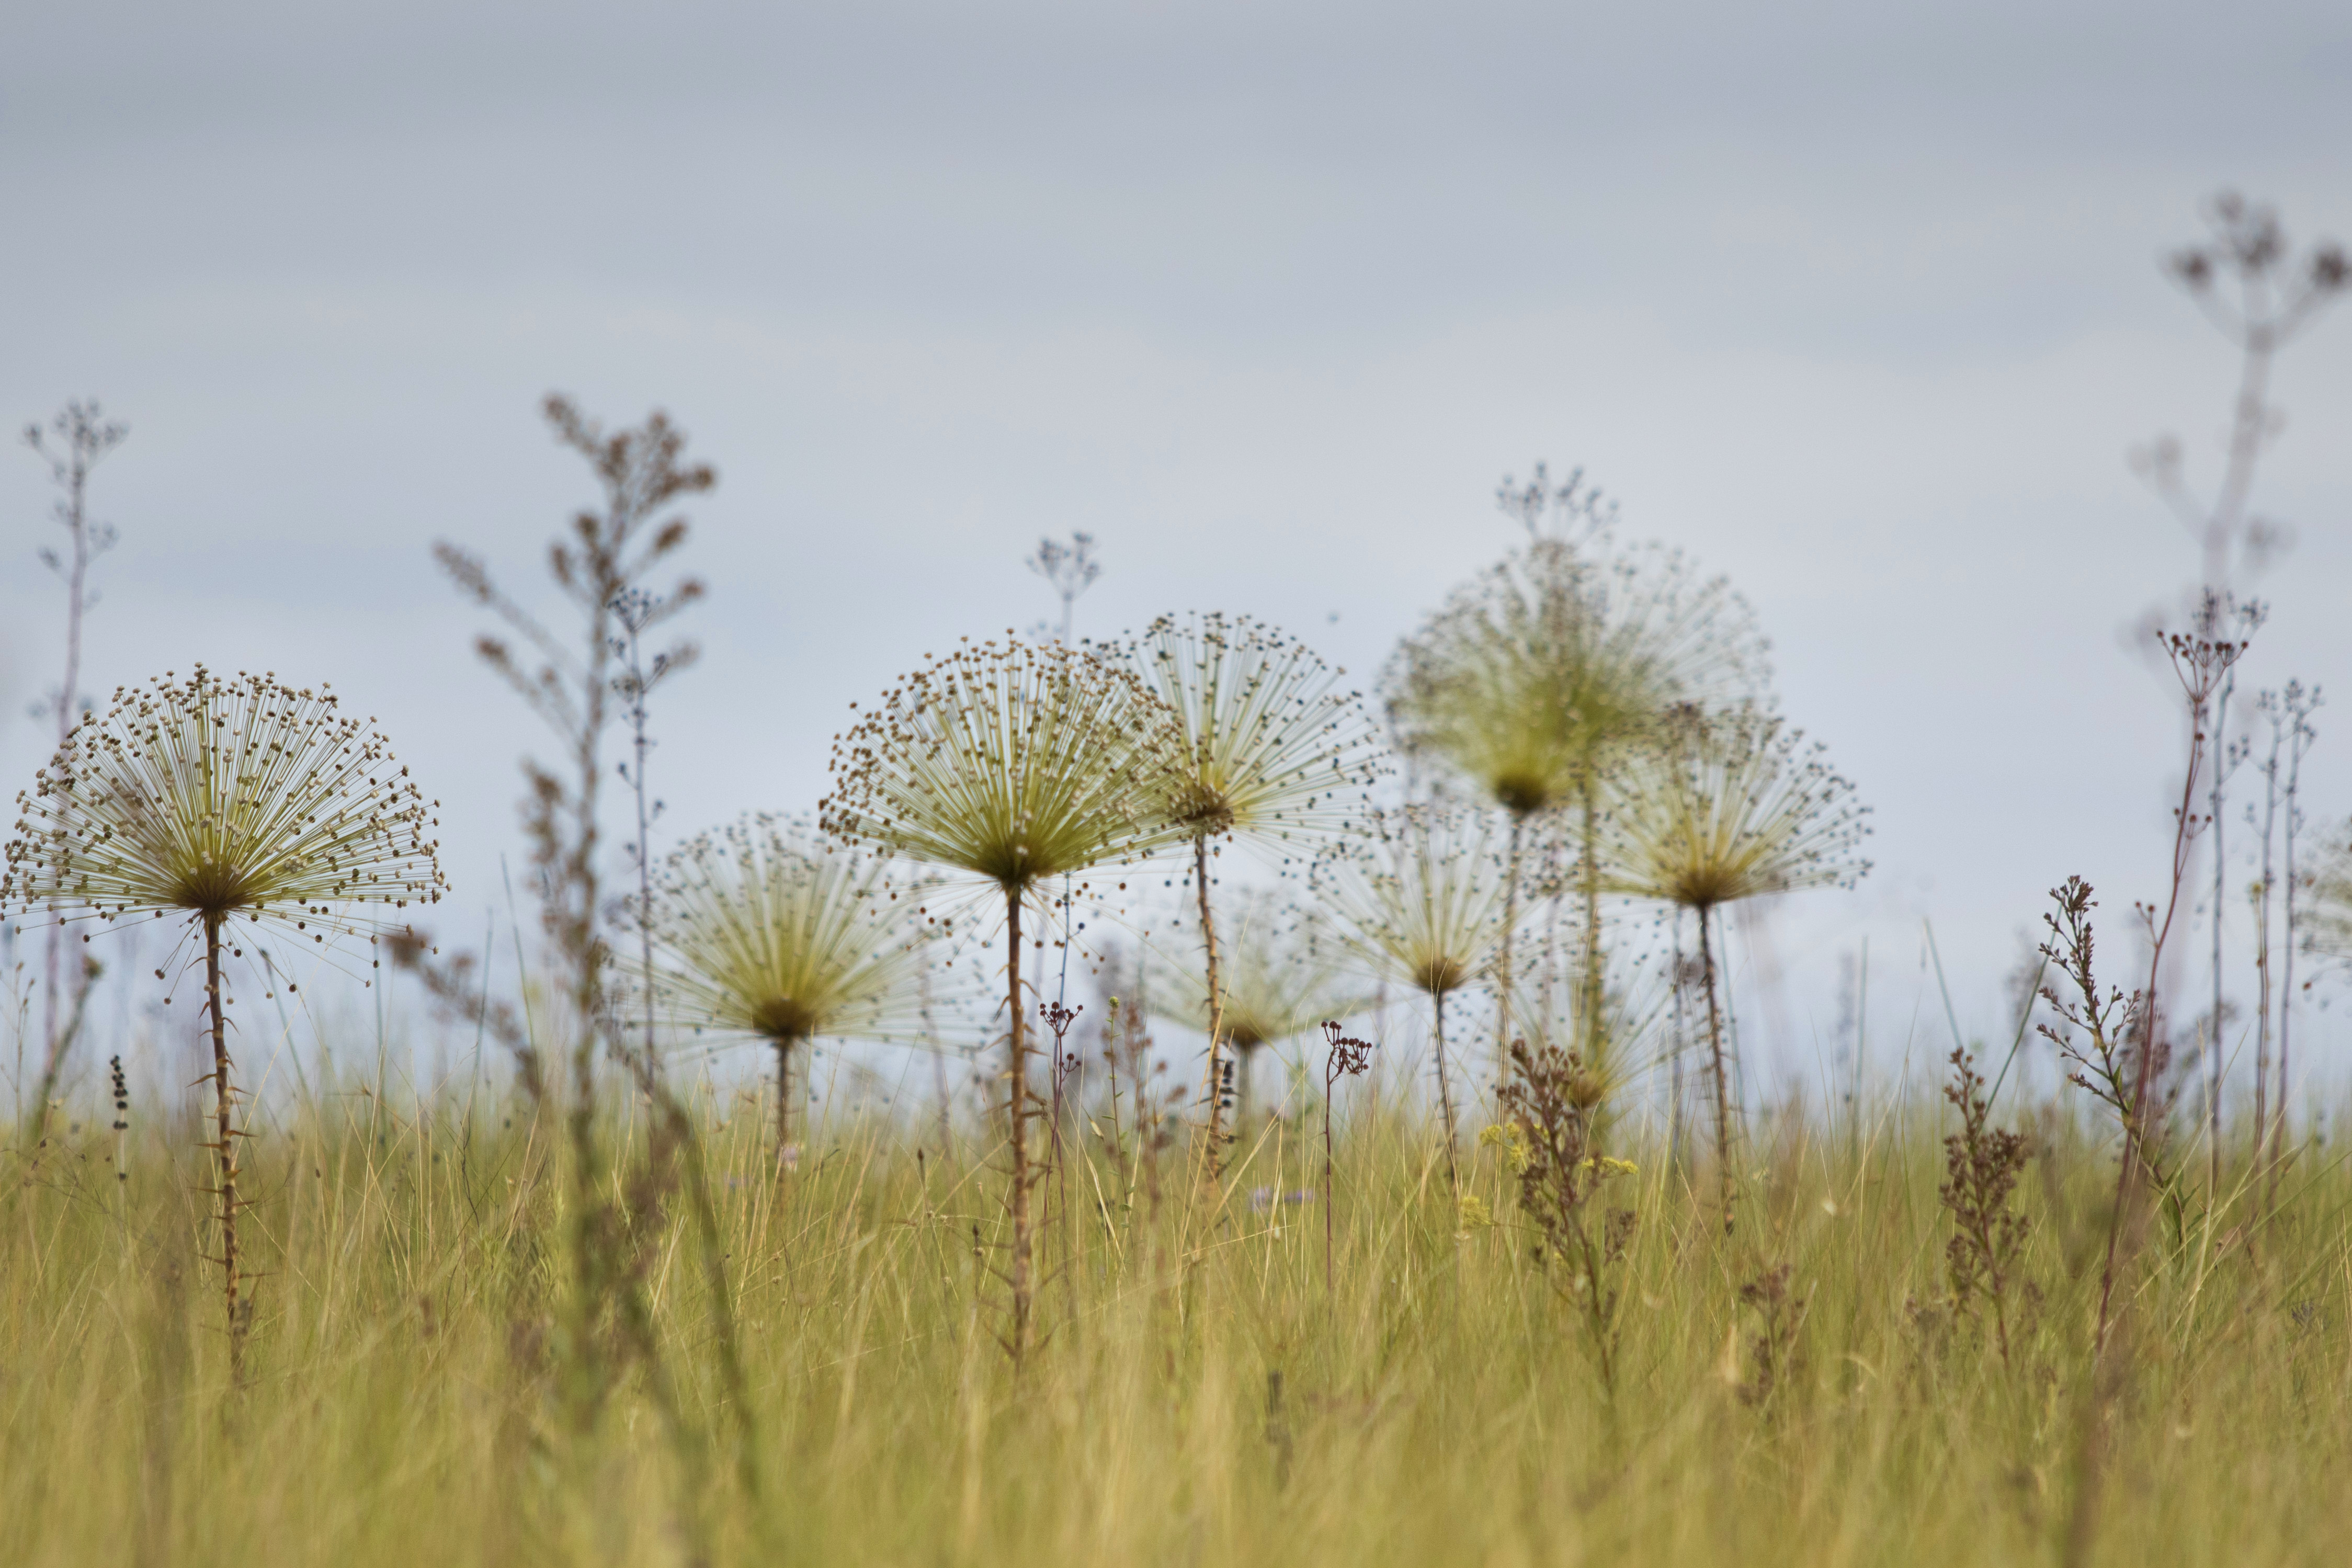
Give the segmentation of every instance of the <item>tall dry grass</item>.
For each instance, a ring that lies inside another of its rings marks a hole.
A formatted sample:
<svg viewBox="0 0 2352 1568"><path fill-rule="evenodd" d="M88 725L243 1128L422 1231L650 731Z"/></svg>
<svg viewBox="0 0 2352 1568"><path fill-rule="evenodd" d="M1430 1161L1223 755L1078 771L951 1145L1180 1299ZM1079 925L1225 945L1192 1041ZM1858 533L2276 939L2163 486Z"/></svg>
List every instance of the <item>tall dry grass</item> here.
<svg viewBox="0 0 2352 1568"><path fill-rule="evenodd" d="M793 1184L772 1181L772 1107L707 1089L694 1103L719 1203L760 1446L756 1493L729 1464L692 1465L638 1384L626 1385L583 1436L560 1416L549 1343L560 1322L566 1184L543 1164L555 1128L488 1097L393 1105L349 1084L256 1121L249 1256L261 1279L241 1389L195 1252L206 1202L191 1131L146 1125L118 1183L110 1131L94 1121L9 1164L0 1200L0 1533L12 1568L100 1563L671 1563L695 1552L740 1563L2022 1563L2055 1558L2069 1520L2086 1409L2107 1408L2096 1562L2336 1563L2352 1556L2343 1473L2352 1445L2352 1175L2324 1148L2300 1152L2274 1222L2247 1225L2247 1204L2152 1237L2128 1281L2139 1326L2121 1397L2095 1405L2086 1375L2115 1151L2055 1110L2038 1114L2018 1205L2030 1220L2003 1369L1989 1318L1955 1317L1946 1300L1943 1111L1927 1100L1882 1108L1855 1138L1787 1117L1752 1128L1738 1237L1722 1236L1709 1171L1671 1169L1629 1126L1614 1144L1640 1168L1610 1194L1641 1215L1622 1267L1614 1400L1604 1394L1573 1284L1538 1259L1500 1140L1463 1155L1471 1204L1455 1204L1431 1121L1405 1104L1340 1095L1333 1290L1326 1277L1319 1189L1319 1109L1244 1130L1216 1214L1202 1210L1171 1141L1156 1184L1131 1124L1070 1140L1069 1180L1042 1185L1036 1346L1017 1376L1004 1353L1003 1200L984 1135L944 1151L879 1121L821 1129ZM711 1302L686 1215L659 1215L647 1294L669 1372L698 1428L728 1443ZM609 1104L599 1133L618 1145L649 1135L643 1110Z"/></svg>

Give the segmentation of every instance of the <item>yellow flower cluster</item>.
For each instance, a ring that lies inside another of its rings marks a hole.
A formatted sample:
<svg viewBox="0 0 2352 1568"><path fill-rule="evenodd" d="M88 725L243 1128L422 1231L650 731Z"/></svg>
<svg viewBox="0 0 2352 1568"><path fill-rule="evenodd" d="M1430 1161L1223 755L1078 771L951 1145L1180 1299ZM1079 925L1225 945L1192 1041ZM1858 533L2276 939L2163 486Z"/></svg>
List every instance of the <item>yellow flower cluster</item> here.
<svg viewBox="0 0 2352 1568"><path fill-rule="evenodd" d="M1514 1174L1524 1174L1532 1162L1532 1153L1524 1127L1516 1122L1486 1126L1481 1132L1478 1141L1480 1147L1496 1146L1504 1150L1504 1158Z"/></svg>

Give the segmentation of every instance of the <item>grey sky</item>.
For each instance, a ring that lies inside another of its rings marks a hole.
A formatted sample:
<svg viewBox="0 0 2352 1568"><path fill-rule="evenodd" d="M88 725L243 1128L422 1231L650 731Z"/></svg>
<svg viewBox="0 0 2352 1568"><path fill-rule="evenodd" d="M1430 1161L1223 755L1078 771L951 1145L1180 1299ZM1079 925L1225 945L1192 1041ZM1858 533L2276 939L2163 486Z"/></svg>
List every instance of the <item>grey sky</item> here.
<svg viewBox="0 0 2352 1568"><path fill-rule="evenodd" d="M751 806L810 806L846 706L953 636L1035 622L1052 604L1020 560L1040 533L1091 529L1108 563L1078 623L1099 635L1174 607L1245 610L1293 626L1368 679L1397 634L1514 538L1488 499L1502 472L1580 464L1622 502L1626 531L1685 545L1748 594L1775 640L1783 700L1875 803L1877 873L1856 896L1811 895L1775 917L1803 1060L1843 950L1869 931L1898 1017L1916 989L1920 917L1934 918L1966 1022L1990 1028L1996 981L2050 885L2081 870L2122 910L2156 889L2173 714L2118 634L2194 574L2194 551L2124 468L2129 443L2172 427L2210 479L2232 368L2228 352L2153 265L2221 183L2278 200L2297 234L2352 236L2352 14L2339 5L1885 6L801 5L790 8L96 4L16 16L0 49L0 409L19 422L94 392L134 428L96 491L122 532L89 636L92 689L201 660L334 680L440 795L457 910L481 910L512 838L519 710L468 663L469 616L430 567L431 541L458 538L530 586L541 542L588 490L534 412L552 386L616 422L667 407L723 478L695 515L709 662L666 702L657 764L676 834ZM2276 389L2293 421L2264 472L2261 507L2299 529L2249 680L2319 679L2351 704L2352 320L2336 320L2284 358ZM41 472L22 452L0 463L7 545L2 760L19 788L47 750L23 707L55 677L61 595L31 559L47 531ZM2352 811L2352 766L2327 714L2311 805L2322 818Z"/></svg>

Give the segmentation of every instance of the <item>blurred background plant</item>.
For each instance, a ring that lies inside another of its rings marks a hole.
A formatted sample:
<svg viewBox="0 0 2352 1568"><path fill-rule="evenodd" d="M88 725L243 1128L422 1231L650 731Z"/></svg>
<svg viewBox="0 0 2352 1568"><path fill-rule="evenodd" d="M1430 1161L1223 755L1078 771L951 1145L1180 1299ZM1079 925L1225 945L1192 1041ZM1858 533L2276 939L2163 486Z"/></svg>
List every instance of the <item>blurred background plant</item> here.
<svg viewBox="0 0 2352 1568"><path fill-rule="evenodd" d="M1343 842L1316 863L1309 880L1313 893L1356 953L1375 972L1423 994L1429 1001L1444 1150L1453 1189L1458 1195L1457 1109L1446 1055L1446 1009L1458 992L1490 982L1495 963L1509 939L1505 916L1508 878L1492 816L1483 808L1432 802L1374 812L1362 840Z"/></svg>
<svg viewBox="0 0 2352 1568"><path fill-rule="evenodd" d="M1612 890L1691 910L1697 918L1724 1226L1731 1227L1737 1187L1732 1155L1734 1106L1729 1090L1713 921L1717 910L1743 900L1818 887L1851 887L1870 867L1857 853L1869 826L1851 783L1829 768L1824 749L1780 720L1755 708L1714 713L1685 706L1671 714L1659 742L1618 790L1609 819Z"/></svg>
<svg viewBox="0 0 2352 1568"><path fill-rule="evenodd" d="M68 536L63 552L44 544L37 557L65 585L66 610L62 671L58 684L30 710L31 717L53 719L59 749L93 703L81 689L84 618L100 598L88 581L91 563L120 542L116 526L90 515L88 487L93 469L129 437L128 425L107 418L98 399L69 401L52 416L46 430L39 423L26 426L24 442L47 468L58 494L50 515ZM43 990L43 1067L26 1137L28 1143L38 1143L68 1054L85 1019L91 987L104 971L100 962L86 954L72 985L70 1005L64 1004L64 933L53 927L45 944Z"/></svg>
<svg viewBox="0 0 2352 1568"><path fill-rule="evenodd" d="M1232 956L1220 971L1221 993L1215 1014L1223 1039L1233 1049L1236 1133L1246 1134L1252 1121L1256 1063L1262 1054L1308 1036L1327 1021L1347 1021L1370 1007L1371 997L1334 929L1312 908L1281 889L1262 889L1232 898L1226 921L1234 937ZM1212 1012L1203 975L1192 970L1170 967L1153 972L1148 1003L1154 1013L1186 1026L1206 1029Z"/></svg>
<svg viewBox="0 0 2352 1568"><path fill-rule="evenodd" d="M688 840L667 858L655 889L649 928L664 963L657 984L672 1024L689 1032L678 1043L710 1051L747 1036L767 1044L776 1056L776 1173L781 1179L794 1157L793 1059L819 1038L925 1041L929 1032L919 972L925 962L922 931L945 919L915 903L915 889L894 887L883 861L855 849L828 844L799 821L760 813Z"/></svg>
<svg viewBox="0 0 2352 1568"><path fill-rule="evenodd" d="M1385 763L1360 696L1337 685L1341 675L1298 640L1249 617L1209 615L1181 618L1163 616L1123 648L1128 659L1173 717L1181 738L1181 765L1165 775L1166 792L1150 807L1171 834L1188 843L1202 952L1208 1047L1202 1082L1204 1118L1197 1161L1202 1179L1214 1185L1223 1161L1226 989L1222 978L1212 887L1219 840L1255 845L1289 857L1317 854L1321 840L1357 831Z"/></svg>

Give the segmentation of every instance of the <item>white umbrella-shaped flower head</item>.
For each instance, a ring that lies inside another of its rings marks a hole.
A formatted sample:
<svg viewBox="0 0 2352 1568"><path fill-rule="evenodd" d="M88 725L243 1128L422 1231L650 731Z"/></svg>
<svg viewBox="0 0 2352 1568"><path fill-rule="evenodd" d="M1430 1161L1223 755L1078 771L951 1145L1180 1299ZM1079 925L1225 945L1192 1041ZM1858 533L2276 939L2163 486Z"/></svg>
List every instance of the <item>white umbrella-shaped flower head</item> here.
<svg viewBox="0 0 2352 1568"><path fill-rule="evenodd" d="M1325 859L1313 873L1313 885L1347 940L1376 970L1427 994L1433 1003L1439 1085L1450 1150L1454 1121L1444 1046L1445 1004L1455 992L1483 980L1510 936L1506 916L1506 879L1496 820L1485 810L1430 802L1374 814L1365 840Z"/></svg>
<svg viewBox="0 0 2352 1568"><path fill-rule="evenodd" d="M1857 849L1868 831L1867 808L1857 802L1853 784L1830 767L1824 749L1775 717L1749 708L1712 715L1688 707L1673 713L1657 744L1622 782L1610 816L1613 890L1693 910L1697 912L1716 1112L1717 1151L1728 1228L1734 1191L1727 1080L1711 923L1714 911L1729 902L1812 888L1850 886L1870 868Z"/></svg>
<svg viewBox="0 0 2352 1568"><path fill-rule="evenodd" d="M789 1139L792 1059L797 1049L817 1037L910 1040L923 1026L919 983L923 961L912 890L894 887L882 861L856 848L828 845L801 821L761 814L693 837L667 857L656 887L653 931L665 963L658 982L673 1023L726 1037L760 1039L775 1050L778 1075L780 1160Z"/></svg>

